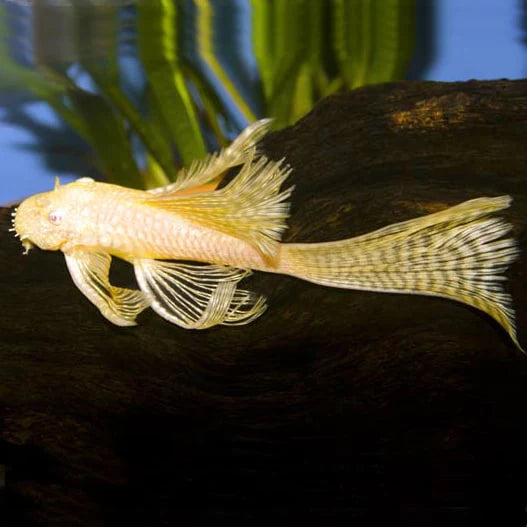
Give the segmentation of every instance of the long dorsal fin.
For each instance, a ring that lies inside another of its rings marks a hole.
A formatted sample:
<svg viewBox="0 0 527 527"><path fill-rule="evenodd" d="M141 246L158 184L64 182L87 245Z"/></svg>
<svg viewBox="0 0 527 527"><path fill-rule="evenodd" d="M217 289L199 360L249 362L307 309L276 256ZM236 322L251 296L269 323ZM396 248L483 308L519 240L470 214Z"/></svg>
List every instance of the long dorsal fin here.
<svg viewBox="0 0 527 527"><path fill-rule="evenodd" d="M134 268L139 286L157 313L168 321L187 329L205 329L218 324L240 325L249 323L263 313L266 307L264 298L248 291L237 289L237 283L251 272L226 266L191 264L142 259L134 262Z"/></svg>
<svg viewBox="0 0 527 527"><path fill-rule="evenodd" d="M175 182L165 186L151 189L147 192L159 196L167 196L172 195L205 185L216 179L230 168L244 164L256 152L256 143L268 132L273 119L262 119L250 125L227 147L200 160L193 161L190 166L179 171Z"/></svg>
<svg viewBox="0 0 527 527"><path fill-rule="evenodd" d="M252 154L238 174L227 186L219 190L183 196L152 196L143 202L152 207L165 209L190 220L248 242L265 256L271 258L275 255L282 233L285 229L290 205L286 200L290 197L293 187L280 192L280 187L288 176L291 170L288 166L282 167L282 161L272 161L263 156L254 161Z"/></svg>

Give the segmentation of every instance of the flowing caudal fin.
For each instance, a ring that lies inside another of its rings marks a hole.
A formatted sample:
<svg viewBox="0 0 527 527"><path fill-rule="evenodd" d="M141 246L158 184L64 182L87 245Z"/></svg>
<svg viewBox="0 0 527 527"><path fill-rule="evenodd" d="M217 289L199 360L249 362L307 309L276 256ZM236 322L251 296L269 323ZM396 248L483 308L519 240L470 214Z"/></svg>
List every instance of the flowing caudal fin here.
<svg viewBox="0 0 527 527"><path fill-rule="evenodd" d="M446 297L475 307L487 313L503 326L517 346L522 349L517 339L511 296L503 291L504 271L518 256L519 252L515 239L503 237L512 229L503 219L488 217L492 213L507 208L511 200L510 196L471 200L437 213L388 226L367 234L342 241L311 244L286 244L282 246L280 271L319 284L335 287L385 292L408 293Z"/></svg>

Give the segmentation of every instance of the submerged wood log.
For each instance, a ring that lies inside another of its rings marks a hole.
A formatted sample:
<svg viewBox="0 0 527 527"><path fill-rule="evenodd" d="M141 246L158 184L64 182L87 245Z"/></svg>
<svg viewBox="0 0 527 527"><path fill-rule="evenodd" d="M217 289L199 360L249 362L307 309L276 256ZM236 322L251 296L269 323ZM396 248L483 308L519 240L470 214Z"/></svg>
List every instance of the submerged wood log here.
<svg viewBox="0 0 527 527"><path fill-rule="evenodd" d="M527 499L527 358L514 348L505 332L490 318L466 306L443 299L328 289L286 277L255 274L246 286L269 295L269 312L248 327L216 328L200 332L181 330L147 310L136 329L109 325L73 285L61 254L33 251L25 258L17 240L7 234L10 210L0 210L0 252L0 463L7 471L0 521L20 525L291 525L292 521L323 525L421 525L525 524ZM527 241L527 81L468 82L464 83L397 83L366 88L328 98L294 127L269 135L261 149L272 158L285 157L294 169L291 179L296 186L287 241L328 241L354 236L394 222L416 217L479 196L512 195L515 203L506 214L525 253ZM510 269L510 288L516 302L520 341L527 342L527 277L525 256ZM116 283L127 283L132 275L124 263L115 272Z"/></svg>

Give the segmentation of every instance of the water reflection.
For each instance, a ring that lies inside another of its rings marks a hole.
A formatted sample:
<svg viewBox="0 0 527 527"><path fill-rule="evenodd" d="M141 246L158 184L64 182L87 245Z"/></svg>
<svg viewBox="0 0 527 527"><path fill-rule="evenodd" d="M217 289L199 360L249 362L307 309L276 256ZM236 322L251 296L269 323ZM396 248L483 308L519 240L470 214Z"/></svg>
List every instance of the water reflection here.
<svg viewBox="0 0 527 527"><path fill-rule="evenodd" d="M413 0L405 0L379 10L377 2L349 2L345 0L229 0L155 0L102 2L93 0L19 2L0 0L0 105L8 92L46 101L71 129L94 148L98 171L109 180L137 187L160 185L175 178L178 166L204 156L209 149L224 145L248 123L264 116L273 116L277 127L288 125L307 113L318 99L341 89L403 77L413 49ZM11 107L7 118L14 120L21 118ZM390 33L379 30L390 25Z"/></svg>
<svg viewBox="0 0 527 527"><path fill-rule="evenodd" d="M157 39L156 45L167 55L161 59L183 61L190 71L186 72L188 84L192 84L192 73L209 84L209 90L224 106L225 119L223 124L232 129L226 135L233 135L248 122L262 114L262 105L257 96L259 89L255 59L250 50L250 14L249 3L235 0L229 3L180 0L131 2L82 0L74 1L37 1L27 2L4 0L0 4L3 20L2 37L5 52L0 58L13 60L17 65L30 67L41 74L47 82L53 81L52 72L61 72L82 82L81 70L104 66L106 74L120 75L120 82L128 87L128 95L137 100L145 98L129 88L143 86L140 77L145 73L139 59L153 62L160 57L141 55L138 45L142 37L140 26L146 24L159 25L161 30L157 35L147 31L148 37ZM17 78L8 71L0 72L4 83L15 83ZM171 57L167 40L171 36L176 57ZM20 89L32 89L22 82L16 86ZM94 88L87 83L83 87Z"/></svg>

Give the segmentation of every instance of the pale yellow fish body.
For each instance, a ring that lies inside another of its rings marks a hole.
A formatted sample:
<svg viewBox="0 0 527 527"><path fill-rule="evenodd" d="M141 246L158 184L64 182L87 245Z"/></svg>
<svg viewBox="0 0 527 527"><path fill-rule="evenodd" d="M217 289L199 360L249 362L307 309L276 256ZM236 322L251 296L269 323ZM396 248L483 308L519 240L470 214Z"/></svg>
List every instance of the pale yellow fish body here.
<svg viewBox="0 0 527 527"><path fill-rule="evenodd" d="M46 250L62 250L74 283L99 309L108 320L119 325L133 325L138 314L148 306L171 322L189 329L203 329L219 324L246 324L261 315L266 308L264 297L238 288L238 282L252 270L287 274L322 285L352 289L442 296L466 303L488 313L504 327L518 347L510 296L502 290L503 272L519 255L515 240L505 237L511 226L491 214L509 206L510 197L480 198L465 202L438 213L388 226L368 234L336 242L308 244L281 244L280 239L285 228L292 188L281 189L291 169L257 154L255 143L269 128L269 120L263 120L251 125L226 149L182 171L176 183L146 192L84 179L29 198L22 203L14 216L13 227L27 250L34 245ZM133 264L140 290L132 290L114 287L109 283L109 268L113 255ZM212 181L232 166L241 166L238 175L222 189L198 192L192 190Z"/></svg>
<svg viewBox="0 0 527 527"><path fill-rule="evenodd" d="M188 260L223 264L237 267L260 269L266 266L264 256L247 242L187 219L174 212L148 205L153 195L147 192L95 181L89 178L82 178L70 184L58 187L53 191L29 198L18 209L18 215L24 214L26 208L30 208L38 219L33 221L36 230L26 230L28 239L41 248L47 250L62 250L66 255L81 248L89 252L104 252L133 263L136 259ZM54 225L49 222L49 216L61 215L61 225Z"/></svg>

